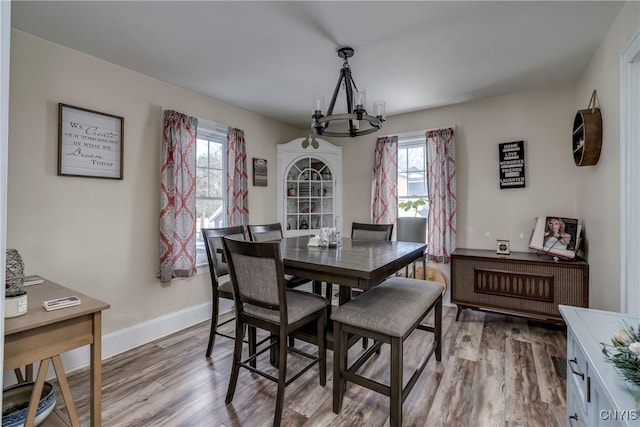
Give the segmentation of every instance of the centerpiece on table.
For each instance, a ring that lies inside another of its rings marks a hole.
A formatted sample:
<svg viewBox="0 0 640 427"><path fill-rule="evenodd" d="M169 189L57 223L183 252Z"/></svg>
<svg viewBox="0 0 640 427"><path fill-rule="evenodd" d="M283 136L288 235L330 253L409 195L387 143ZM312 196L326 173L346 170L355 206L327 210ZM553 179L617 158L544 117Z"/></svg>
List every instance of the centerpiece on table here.
<svg viewBox="0 0 640 427"><path fill-rule="evenodd" d="M611 340L611 344L603 344L602 351L608 362L612 363L619 374L627 383L634 394L636 403L636 407L640 407L640 325L636 328L623 322L621 329L617 330Z"/></svg>

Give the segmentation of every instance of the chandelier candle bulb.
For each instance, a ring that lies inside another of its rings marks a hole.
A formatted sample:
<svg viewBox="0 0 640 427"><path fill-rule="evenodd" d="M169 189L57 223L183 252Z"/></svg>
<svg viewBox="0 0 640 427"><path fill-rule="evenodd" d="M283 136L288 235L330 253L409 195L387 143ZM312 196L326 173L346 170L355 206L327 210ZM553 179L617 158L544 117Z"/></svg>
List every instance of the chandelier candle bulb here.
<svg viewBox="0 0 640 427"><path fill-rule="evenodd" d="M384 118L385 114L385 102L383 101L376 101L373 103L374 111L374 115L379 118Z"/></svg>
<svg viewBox="0 0 640 427"><path fill-rule="evenodd" d="M322 114L322 112L324 109L324 104L325 102L324 95L314 95L313 97L314 113L318 114Z"/></svg>
<svg viewBox="0 0 640 427"><path fill-rule="evenodd" d="M355 102L355 110L356 112L361 111L365 111L366 103L366 91L367 90L364 89L356 91Z"/></svg>

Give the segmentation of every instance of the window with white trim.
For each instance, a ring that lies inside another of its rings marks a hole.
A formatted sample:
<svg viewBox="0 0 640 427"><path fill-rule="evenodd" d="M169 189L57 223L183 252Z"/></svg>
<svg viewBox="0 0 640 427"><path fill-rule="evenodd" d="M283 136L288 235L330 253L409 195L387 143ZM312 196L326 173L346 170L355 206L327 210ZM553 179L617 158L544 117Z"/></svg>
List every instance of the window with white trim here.
<svg viewBox="0 0 640 427"><path fill-rule="evenodd" d="M201 228L212 228L225 227L227 222L226 217L226 190L227 184L226 171L227 128L199 119L197 134L196 162L196 266L203 266L208 264Z"/></svg>
<svg viewBox="0 0 640 427"><path fill-rule="evenodd" d="M426 138L424 134L419 136L401 137L398 138L398 177L397 182L398 202L420 200L418 199L428 200L427 176L426 163ZM414 216L421 217L427 217L429 205L425 204L416 211L411 208L408 212L398 207L398 217Z"/></svg>

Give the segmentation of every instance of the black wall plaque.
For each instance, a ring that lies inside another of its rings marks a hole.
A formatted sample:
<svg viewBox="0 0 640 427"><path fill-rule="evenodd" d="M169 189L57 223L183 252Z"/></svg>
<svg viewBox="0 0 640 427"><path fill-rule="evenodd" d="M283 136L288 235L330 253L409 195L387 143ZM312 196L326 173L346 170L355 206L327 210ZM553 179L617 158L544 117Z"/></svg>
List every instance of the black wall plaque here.
<svg viewBox="0 0 640 427"><path fill-rule="evenodd" d="M515 141L506 143L499 143L499 159L500 189L509 188L518 188L525 187L525 164L524 141Z"/></svg>

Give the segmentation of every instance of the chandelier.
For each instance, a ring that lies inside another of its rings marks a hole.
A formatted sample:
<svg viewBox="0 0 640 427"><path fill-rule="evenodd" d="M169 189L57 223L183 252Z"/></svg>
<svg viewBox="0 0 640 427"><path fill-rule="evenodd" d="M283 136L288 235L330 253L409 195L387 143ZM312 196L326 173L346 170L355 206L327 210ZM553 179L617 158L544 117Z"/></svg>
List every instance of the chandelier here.
<svg viewBox="0 0 640 427"><path fill-rule="evenodd" d="M323 115L324 101L324 95L313 95L313 111L311 127L316 134L334 137L353 137L370 134L380 129L384 121L385 107L384 101L377 101L373 103L374 115L369 115L366 110L366 91L358 89L353 79L347 58L354 56L354 49L350 47L341 47L337 52L339 57L344 60L336 86L326 115ZM346 95L347 114L332 114L341 85L343 85ZM347 123L343 131L337 131L334 123L334 130L327 130L333 122ZM359 129L362 122L369 125L364 129Z"/></svg>

